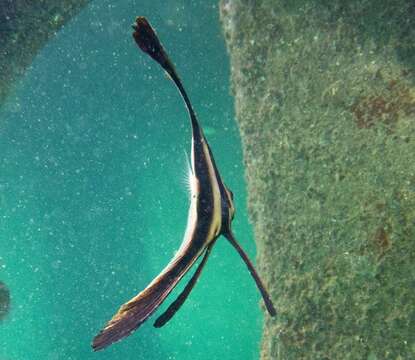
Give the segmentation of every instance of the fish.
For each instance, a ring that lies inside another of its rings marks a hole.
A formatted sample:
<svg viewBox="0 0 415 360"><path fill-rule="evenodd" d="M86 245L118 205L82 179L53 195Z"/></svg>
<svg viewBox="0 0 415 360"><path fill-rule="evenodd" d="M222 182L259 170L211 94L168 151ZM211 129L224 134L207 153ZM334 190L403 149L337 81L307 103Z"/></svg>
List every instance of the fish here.
<svg viewBox="0 0 415 360"><path fill-rule="evenodd" d="M92 347L94 351L101 350L113 343L127 337L149 318L164 301L174 288L201 256L202 258L196 270L185 287L176 299L156 320L154 324L156 328L162 327L171 319L184 303L198 280L216 241L222 234L236 250L245 263L261 294L268 312L270 316L276 316L276 310L268 293L263 283L247 255L237 241L232 231L231 224L235 214L235 209L232 192L224 183L219 172L210 147L196 116L189 98L172 62L168 56L155 31L145 17L137 17L133 29L133 38L140 49L147 54L160 65L175 84L185 104L189 115L191 127L191 154L189 174L190 190L190 205L186 230L181 246L166 267L141 292L126 303L122 305L112 318L103 328L93 340Z"/></svg>

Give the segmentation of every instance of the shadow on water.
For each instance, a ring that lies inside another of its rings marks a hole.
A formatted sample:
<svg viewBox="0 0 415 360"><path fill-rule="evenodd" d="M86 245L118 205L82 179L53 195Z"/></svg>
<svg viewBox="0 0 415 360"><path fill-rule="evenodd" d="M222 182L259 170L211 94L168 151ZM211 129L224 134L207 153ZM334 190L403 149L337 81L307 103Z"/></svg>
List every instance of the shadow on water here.
<svg viewBox="0 0 415 360"><path fill-rule="evenodd" d="M0 321L4 319L8 314L10 310L10 292L8 288L4 283L0 281Z"/></svg>

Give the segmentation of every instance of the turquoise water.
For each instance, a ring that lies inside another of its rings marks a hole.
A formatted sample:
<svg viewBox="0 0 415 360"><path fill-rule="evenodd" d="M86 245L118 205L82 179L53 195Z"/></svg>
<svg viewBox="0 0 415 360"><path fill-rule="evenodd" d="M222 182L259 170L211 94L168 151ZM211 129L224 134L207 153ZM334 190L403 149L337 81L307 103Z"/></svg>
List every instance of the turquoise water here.
<svg viewBox="0 0 415 360"><path fill-rule="evenodd" d="M186 165L185 153L190 147L190 132L186 111L174 87L158 66L138 50L131 37L131 25L136 15L146 15L156 29L177 67L205 130L223 177L234 193L237 210L234 228L237 237L254 260L256 254L245 208L246 197L240 143L229 93L229 69L215 1L153 1L145 3L136 1L95 1L61 31L41 52L0 114L0 279L9 286L12 298L11 313L0 325L0 360L77 359L257 359L262 322L257 290L240 258L224 239L219 240L197 285L183 307L165 327L157 329L152 326L155 315L131 336L101 352L93 353L89 345L93 337L123 303L145 287L170 259L181 243L187 219L188 198L185 181ZM175 298L183 284L170 296L161 310Z"/></svg>

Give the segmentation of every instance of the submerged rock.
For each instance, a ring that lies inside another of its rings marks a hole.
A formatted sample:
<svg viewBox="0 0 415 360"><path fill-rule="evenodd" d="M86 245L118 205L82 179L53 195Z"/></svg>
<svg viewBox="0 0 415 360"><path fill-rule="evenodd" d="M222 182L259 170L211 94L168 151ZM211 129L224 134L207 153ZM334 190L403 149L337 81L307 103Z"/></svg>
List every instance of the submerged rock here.
<svg viewBox="0 0 415 360"><path fill-rule="evenodd" d="M6 285L2 282L0 280L0 320L2 320L6 317L9 312L10 308L10 292Z"/></svg>
<svg viewBox="0 0 415 360"><path fill-rule="evenodd" d="M15 0L4 0L0 2L0 107L16 81L22 76L38 52L46 43L64 24L81 10L90 0L67 0L59 1L49 0L37 1Z"/></svg>
<svg viewBox="0 0 415 360"><path fill-rule="evenodd" d="M242 142L249 199L249 210L258 246L258 266L277 308L277 318L265 317L261 360L368 359L415 359L415 267L415 183L415 26L413 0L379 1L302 0L296 1L272 0L221 0L221 19L231 59L232 84Z"/></svg>

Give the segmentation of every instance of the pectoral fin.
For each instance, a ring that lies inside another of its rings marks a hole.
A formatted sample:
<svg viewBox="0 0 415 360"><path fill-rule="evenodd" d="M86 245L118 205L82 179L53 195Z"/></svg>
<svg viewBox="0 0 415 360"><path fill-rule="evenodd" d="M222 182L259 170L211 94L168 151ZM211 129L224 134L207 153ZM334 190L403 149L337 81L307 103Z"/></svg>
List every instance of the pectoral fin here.
<svg viewBox="0 0 415 360"><path fill-rule="evenodd" d="M265 287L262 282L252 263L249 259L247 255L236 240L232 232L228 231L230 232L224 233L224 235L237 251L245 263L247 267L255 281L264 301L266 307L270 316L276 316L276 310Z"/></svg>
<svg viewBox="0 0 415 360"><path fill-rule="evenodd" d="M165 325L174 315L178 311L185 301L195 285L205 265L210 253L212 247L211 243L206 250L202 260L198 266L197 269L191 278L182 292L172 304L168 308L164 313L157 318L154 324L154 327L159 328Z"/></svg>

